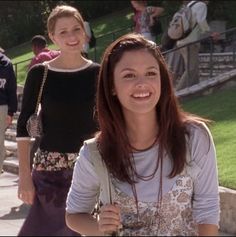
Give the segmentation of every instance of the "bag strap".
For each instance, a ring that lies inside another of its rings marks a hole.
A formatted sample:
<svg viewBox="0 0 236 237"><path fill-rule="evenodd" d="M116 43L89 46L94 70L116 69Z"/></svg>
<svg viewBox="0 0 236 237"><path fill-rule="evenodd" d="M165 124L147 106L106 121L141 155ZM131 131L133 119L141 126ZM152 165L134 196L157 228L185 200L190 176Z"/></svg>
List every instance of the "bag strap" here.
<svg viewBox="0 0 236 237"><path fill-rule="evenodd" d="M189 7L190 8L198 2L201 2L199 1L195 1L193 2L186 7Z"/></svg>
<svg viewBox="0 0 236 237"><path fill-rule="evenodd" d="M201 169L196 163L193 159L192 161L191 147L189 139L187 135L185 136L186 142L186 159L187 163L185 168L188 175L189 174L192 178L194 182L196 180L198 175L201 171Z"/></svg>
<svg viewBox="0 0 236 237"><path fill-rule="evenodd" d="M41 99L44 86L44 85L46 81L48 70L48 64L46 63L44 64L44 68L43 79L40 87L39 94L37 100L35 111L35 114L39 113L38 112L39 106Z"/></svg>
<svg viewBox="0 0 236 237"><path fill-rule="evenodd" d="M195 1L193 2L190 4L188 5L190 6L186 6L190 8L191 12L191 22L192 20L192 12L191 8L199 1ZM193 31L197 25L198 24L197 21L193 27L192 27L191 31Z"/></svg>
<svg viewBox="0 0 236 237"><path fill-rule="evenodd" d="M101 157L101 155L99 151L97 146L97 142L95 138L91 138L93 139L86 140L84 143L87 145L92 163L94 167L95 171L99 178L101 184L100 189L100 197L104 204L107 203L113 204L111 203L113 203L114 189L113 185L112 185L109 173L107 168L104 162Z"/></svg>

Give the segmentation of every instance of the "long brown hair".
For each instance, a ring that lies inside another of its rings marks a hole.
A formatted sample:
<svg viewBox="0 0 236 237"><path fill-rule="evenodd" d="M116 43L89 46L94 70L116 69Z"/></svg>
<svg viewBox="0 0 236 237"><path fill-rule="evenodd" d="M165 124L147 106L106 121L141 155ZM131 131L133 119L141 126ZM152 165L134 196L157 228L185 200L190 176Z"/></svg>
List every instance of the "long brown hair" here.
<svg viewBox="0 0 236 237"><path fill-rule="evenodd" d="M97 105L97 114L101 132L97 135L99 147L103 160L114 177L121 181L125 181L133 185L135 181L133 174L136 174L133 166L132 151L126 132L126 126L120 102L112 93L114 86L114 70L117 64L121 59L125 52L134 50L145 49L153 55L159 64L161 83L161 93L160 98L156 106L157 120L159 127L158 141L159 145L159 156L161 160L166 151L173 160L173 168L169 175L171 178L178 174L183 170L186 160L185 156L186 148L185 135L188 134L186 127L187 121L196 122L201 121L201 118L195 117L189 115L181 109L175 96L170 76L164 59L157 45L152 42L147 40L143 36L132 33L120 37L110 45L106 49L102 59L98 82L96 103Z"/></svg>

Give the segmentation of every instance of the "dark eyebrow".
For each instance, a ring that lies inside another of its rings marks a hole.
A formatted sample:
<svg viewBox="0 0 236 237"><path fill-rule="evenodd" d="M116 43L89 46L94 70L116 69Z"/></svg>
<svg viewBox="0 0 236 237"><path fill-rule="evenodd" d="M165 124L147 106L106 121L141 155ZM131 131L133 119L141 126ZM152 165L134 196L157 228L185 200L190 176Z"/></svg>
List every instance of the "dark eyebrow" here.
<svg viewBox="0 0 236 237"><path fill-rule="evenodd" d="M131 71L136 71L132 68L130 68L128 67L123 69L119 72L128 71L126 70ZM147 68L148 70L153 69L159 70L158 69L160 68L155 66L151 66Z"/></svg>

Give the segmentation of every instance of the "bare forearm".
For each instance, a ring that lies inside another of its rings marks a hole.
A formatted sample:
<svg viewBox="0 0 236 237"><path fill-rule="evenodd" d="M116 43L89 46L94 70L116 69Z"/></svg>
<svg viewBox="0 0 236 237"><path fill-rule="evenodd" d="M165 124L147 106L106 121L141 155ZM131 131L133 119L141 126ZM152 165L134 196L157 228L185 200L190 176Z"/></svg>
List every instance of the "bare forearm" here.
<svg viewBox="0 0 236 237"><path fill-rule="evenodd" d="M218 229L217 225L209 224L199 224L198 226L199 236L218 236Z"/></svg>
<svg viewBox="0 0 236 237"><path fill-rule="evenodd" d="M30 166L30 140L24 140L22 141L18 141L17 144L17 149L19 161L19 174L22 175L20 174L26 175L30 174L31 171Z"/></svg>
<svg viewBox="0 0 236 237"><path fill-rule="evenodd" d="M90 214L86 213L80 213L72 214L66 213L66 223L68 227L76 232L80 233L81 235L92 236L104 236L104 234L98 230L98 225L96 219L91 216Z"/></svg>

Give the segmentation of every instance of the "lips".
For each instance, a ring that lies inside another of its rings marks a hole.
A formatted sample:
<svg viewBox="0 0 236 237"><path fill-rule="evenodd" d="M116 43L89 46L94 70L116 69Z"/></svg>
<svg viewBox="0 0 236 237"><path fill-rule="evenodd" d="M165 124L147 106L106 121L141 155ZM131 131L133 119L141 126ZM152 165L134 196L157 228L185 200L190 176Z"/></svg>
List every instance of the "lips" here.
<svg viewBox="0 0 236 237"><path fill-rule="evenodd" d="M76 46L80 44L77 42L75 43L69 43L66 45L71 46Z"/></svg>

